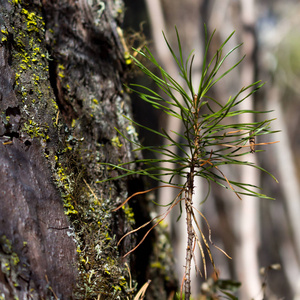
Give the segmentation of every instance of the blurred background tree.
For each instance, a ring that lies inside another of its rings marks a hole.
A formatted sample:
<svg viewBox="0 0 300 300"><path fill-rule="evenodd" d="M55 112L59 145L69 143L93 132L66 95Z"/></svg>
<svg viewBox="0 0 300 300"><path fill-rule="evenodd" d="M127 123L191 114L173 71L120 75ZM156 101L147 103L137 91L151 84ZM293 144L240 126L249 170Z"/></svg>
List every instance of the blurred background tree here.
<svg viewBox="0 0 300 300"><path fill-rule="evenodd" d="M300 227L299 157L299 96L300 90L298 86L300 71L299 35L300 7L297 1L291 0L287 1L221 0L207 1L188 0L183 2L178 0L147 0L143 1L125 0L126 11L124 29L126 37L130 37L131 29L145 34L148 45L156 54L163 67L180 81L176 67L173 63L163 40L162 29L174 46L176 38L174 28L175 24L179 31L186 57L191 50L195 48L194 81L199 80L203 47L203 24L206 23L210 32L216 29L216 44L223 40L235 29L237 33L232 41L232 47L240 42L244 43L238 55L247 55L243 64L232 74L213 90L216 96L225 100L240 86L245 86L259 79L266 82L265 86L254 98L247 102L250 108L261 110L273 110L268 118L278 118L271 126L282 131L272 140L281 140L277 145L261 147L267 151L248 157L275 175L279 180L279 186L264 175L253 173L232 174L238 178L262 186L265 193L276 198L276 202L244 197L242 203L231 195L215 187L208 200L201 208L211 223L214 242L222 247L234 260L229 260L219 252L214 252L215 260L222 279L232 279L241 282L240 299L278 299L282 297L289 299L300 299L300 236L297 232ZM158 112L154 111L136 98L133 103L135 118L147 126L155 123L158 129L163 125L176 131L180 131L179 124L169 124L167 119L161 120ZM185 227L176 224L177 213L168 219L170 233L176 254L178 278L182 277L184 261L184 243ZM203 278L194 276L194 296L199 295L204 286ZM166 203L173 197L167 190L158 195L161 203ZM140 139L152 144L151 137L140 131ZM200 180L196 186L199 191L205 189ZM144 80L139 73L135 80ZM233 54L232 60L236 60Z"/></svg>

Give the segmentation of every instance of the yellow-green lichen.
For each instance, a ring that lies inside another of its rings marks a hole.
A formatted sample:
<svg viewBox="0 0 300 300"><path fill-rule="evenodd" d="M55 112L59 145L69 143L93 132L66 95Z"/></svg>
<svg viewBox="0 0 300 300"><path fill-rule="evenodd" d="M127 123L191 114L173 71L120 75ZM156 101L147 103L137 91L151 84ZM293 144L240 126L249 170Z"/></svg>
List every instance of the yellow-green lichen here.
<svg viewBox="0 0 300 300"><path fill-rule="evenodd" d="M129 65L132 64L132 60L129 52L126 51L124 54L125 64Z"/></svg>
<svg viewBox="0 0 300 300"><path fill-rule="evenodd" d="M120 149L123 145L120 141L118 136L115 137L111 139L112 145L115 147L119 147Z"/></svg>
<svg viewBox="0 0 300 300"><path fill-rule="evenodd" d="M3 36L2 35L1 42L6 42L8 39L8 34L9 34L7 29L2 29L1 32Z"/></svg>
<svg viewBox="0 0 300 300"><path fill-rule="evenodd" d="M3 250L6 254L11 254L12 252L12 245L10 241L6 236L7 235L2 235L0 238L0 244Z"/></svg>
<svg viewBox="0 0 300 300"><path fill-rule="evenodd" d="M17 4L21 3L21 0L11 0L11 3L16 5Z"/></svg>
<svg viewBox="0 0 300 300"><path fill-rule="evenodd" d="M13 48L13 66L16 72L15 79L17 87L22 88L26 86L34 84L33 92L37 94L37 98L41 100L42 94L41 89L37 89L42 80L48 80L48 64L43 57L47 52L43 43L43 41L40 37L44 38L44 28L45 24L42 18L37 11L30 11L26 8L19 6L16 6L15 16L16 20L19 12L19 18L21 21L21 25L9 28L14 37L15 44L17 47ZM31 97L35 97L31 91L31 96L27 99L22 98L25 103ZM28 83L28 75L32 78L32 82ZM14 4L20 4L20 1L16 1ZM23 97L24 93L21 93Z"/></svg>
<svg viewBox="0 0 300 300"><path fill-rule="evenodd" d="M18 256L14 251L11 256L11 261L13 265L17 265L20 261L19 257Z"/></svg>
<svg viewBox="0 0 300 300"><path fill-rule="evenodd" d="M16 252L13 252L13 249L11 241L4 235L0 236L0 249L3 251L0 251L0 267L3 274L12 282L14 287L18 287L19 286L17 278L18 278L18 271L20 260Z"/></svg>
<svg viewBox="0 0 300 300"><path fill-rule="evenodd" d="M56 111L57 109L58 111L58 106L56 101L52 98L51 101Z"/></svg>
<svg viewBox="0 0 300 300"><path fill-rule="evenodd" d="M123 204L122 209L125 214L127 221L132 225L136 224L135 223L134 213L132 209L129 205L124 205Z"/></svg>
<svg viewBox="0 0 300 300"><path fill-rule="evenodd" d="M64 78L65 76L63 72L61 70L58 74L58 75L60 78Z"/></svg>
<svg viewBox="0 0 300 300"><path fill-rule="evenodd" d="M74 128L76 125L76 119L72 119L71 127Z"/></svg>
<svg viewBox="0 0 300 300"><path fill-rule="evenodd" d="M151 269L152 268L164 269L164 266L160 263L162 262L157 261L156 262L152 262L150 265Z"/></svg>
<svg viewBox="0 0 300 300"><path fill-rule="evenodd" d="M23 126L23 131L25 132L32 138L40 137L41 138L45 141L46 141L49 139L48 132L49 127L47 124L40 126L35 122L33 120L29 120L26 124L25 122Z"/></svg>
<svg viewBox="0 0 300 300"><path fill-rule="evenodd" d="M25 15L27 23L27 31L30 32L34 31L38 33L41 28L39 25L39 21L41 21L41 25L44 26L45 24L42 17L38 16L35 12L29 12L28 10L23 8L21 11L21 14Z"/></svg>

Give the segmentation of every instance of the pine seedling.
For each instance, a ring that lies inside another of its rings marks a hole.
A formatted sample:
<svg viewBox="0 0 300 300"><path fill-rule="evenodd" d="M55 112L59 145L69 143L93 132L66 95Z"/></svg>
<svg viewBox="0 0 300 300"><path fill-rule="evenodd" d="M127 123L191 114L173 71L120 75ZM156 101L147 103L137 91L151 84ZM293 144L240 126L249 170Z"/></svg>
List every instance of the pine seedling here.
<svg viewBox="0 0 300 300"><path fill-rule="evenodd" d="M222 165L239 165L253 167L267 173L276 181L274 176L261 167L242 159L246 154L263 151L257 150L257 146L269 144L276 142L255 143L255 138L276 132L270 129L270 124L272 120L256 121L252 123L237 123L235 117L244 114L262 114L266 112L239 109L239 105L260 88L264 85L259 81L242 88L224 103L212 97L210 93L211 88L240 64L244 57L238 61L231 67L224 72L221 68L230 54L238 49L241 45L236 46L223 56L223 51L234 32L225 40L209 61L208 54L214 32L209 38L205 27L205 47L201 79L198 87L194 88L192 81L192 71L194 56L193 52L184 60L180 38L176 28L179 58L176 54L164 35L168 47L180 71L181 76L187 88L183 87L169 74L164 70L147 47L142 50L134 50L154 65L160 75L159 77L134 56L130 57L139 69L156 83L158 88L163 92L164 96L145 86L137 84L133 84L129 87L133 92L137 93L142 100L165 113L168 117L179 119L183 127L183 132L173 132L179 139L174 139L170 133L163 129L159 131L142 125L129 118L131 123L150 131L168 143L157 146L144 146L136 141L130 140L136 151L152 151L158 158L143 158L117 165L109 163L104 164L118 171L118 176L104 180L115 180L132 175L146 176L158 181L160 185L154 188L136 193L127 198L115 211L125 205L130 199L138 194L144 194L160 188L174 188L178 190L178 194L168 205L165 213L156 217L142 226L124 235L122 239L128 235L148 225L152 226L137 246L126 254L127 255L136 249L143 241L152 229L162 222L175 206L184 204L186 215L187 238L186 261L184 276L184 299L190 299L191 289L190 272L195 246L199 247L204 268L204 274L206 278L206 269L205 250L214 268L214 262L209 245L214 245L211 240L210 229L208 222L204 216L193 204L194 186L195 178L199 176L206 180L210 190L211 183L215 183L227 189L231 189L240 200L243 195L273 199L260 192L260 188L251 184L232 180L226 176L222 170ZM209 228L209 234L208 239L203 233L195 216L198 212ZM144 165L142 169L133 169L128 166L136 163ZM128 139L120 130L116 129L121 137ZM169 181L165 180L168 175ZM224 251L218 248L222 252L227 255Z"/></svg>

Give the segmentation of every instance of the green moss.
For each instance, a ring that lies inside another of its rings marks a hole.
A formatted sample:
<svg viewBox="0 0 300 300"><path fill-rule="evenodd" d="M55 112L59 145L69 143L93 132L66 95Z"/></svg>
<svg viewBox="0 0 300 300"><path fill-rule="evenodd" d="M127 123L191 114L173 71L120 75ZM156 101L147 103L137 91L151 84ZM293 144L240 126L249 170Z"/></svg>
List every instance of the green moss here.
<svg viewBox="0 0 300 300"><path fill-rule="evenodd" d="M66 215L75 215L79 212L75 209L74 204L74 186L75 182L74 181L73 174L68 168L63 166L63 164L58 160L60 160L59 156L55 155L54 157L56 164L56 170L55 174L54 174L57 185L61 192L61 194L63 201ZM67 146L61 153L65 153L69 151L69 149ZM64 156L62 161L64 161Z"/></svg>
<svg viewBox="0 0 300 300"><path fill-rule="evenodd" d="M76 298L92 299L96 299L100 296L106 299L124 299L128 296L129 284L126 278L126 270L122 269L119 264L115 237L112 235L110 227L112 218L110 205L111 199L105 199L95 193L99 190L95 188L93 183L87 183L87 179L81 178L75 183L72 176L72 169L65 168L60 171L61 179L61 184L66 181L66 186L62 187L68 190L69 180L73 186L73 190L69 189L69 191L72 196L68 201L71 207L66 207L67 210L76 210L77 214L69 214L70 219L74 225L76 236L78 260L78 265L80 277L78 281L76 292ZM126 212L130 215L131 211L129 207ZM61 157L57 157L58 164ZM80 187L80 191L75 189ZM68 153L63 154L68 156Z"/></svg>

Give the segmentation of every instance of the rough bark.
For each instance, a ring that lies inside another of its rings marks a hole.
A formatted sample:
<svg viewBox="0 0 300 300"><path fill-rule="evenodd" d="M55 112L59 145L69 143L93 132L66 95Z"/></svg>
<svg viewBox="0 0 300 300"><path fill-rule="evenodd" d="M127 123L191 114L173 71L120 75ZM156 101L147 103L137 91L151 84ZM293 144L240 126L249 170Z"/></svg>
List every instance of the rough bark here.
<svg viewBox="0 0 300 300"><path fill-rule="evenodd" d="M136 253L125 260L120 257L135 246L136 236L129 236L118 249L115 242L125 233L149 219L149 208L143 199L115 213L110 212L127 197L128 193L142 189L142 181L137 178L133 178L100 184L101 180L114 176L116 171L104 167L101 162L119 163L136 159L130 144L116 133L115 126L131 139L136 139L135 129L122 115L130 115L130 99L123 89L122 83L128 67L125 62L123 45L120 40L118 28L121 24L124 10L122 1L88 1L80 0L40 1L0 0L1 37L0 60L0 103L1 113L0 136L0 177L2 185L0 192L1 209L0 214L0 296L6 299L17 297L21 299L29 298L92 299L99 297L107 299L131 297L135 292L124 262L130 266L133 280L144 283L155 274L155 286L150 290L149 299L165 299L174 286L171 266L165 266L158 253L167 245L166 241L155 244L159 239L159 233L154 234ZM154 261L160 268L150 268Z"/></svg>
<svg viewBox="0 0 300 300"><path fill-rule="evenodd" d="M1 115L0 175L2 186L0 193L1 204L0 217L0 237L1 241L0 256L1 261L0 284L1 295L4 299L45 298L55 295L67 299L71 297L77 275L76 261L76 249L62 203L60 194L53 180L49 165L50 161L49 156L53 157L58 150L61 137L54 126L52 118L56 116L55 105L51 91L48 87L48 64L42 31L43 23L37 5L23 7L19 4L1 1L2 34L0 51L1 77L0 81Z"/></svg>
<svg viewBox="0 0 300 300"><path fill-rule="evenodd" d="M26 299L30 296L36 299L40 297L44 298L55 294L59 297L69 298L72 293L76 277L75 259L76 247L70 235L72 231L64 214L61 198L54 184L38 143L34 141L28 148L15 137L12 144L5 146L0 144L1 157L0 174L1 182L3 187L0 191L1 205L0 221L1 227L1 238L0 242L1 248L0 256L1 262L0 284L1 296L5 295L5 299L13 299L16 295L20 299ZM45 289L49 281L53 291Z"/></svg>

